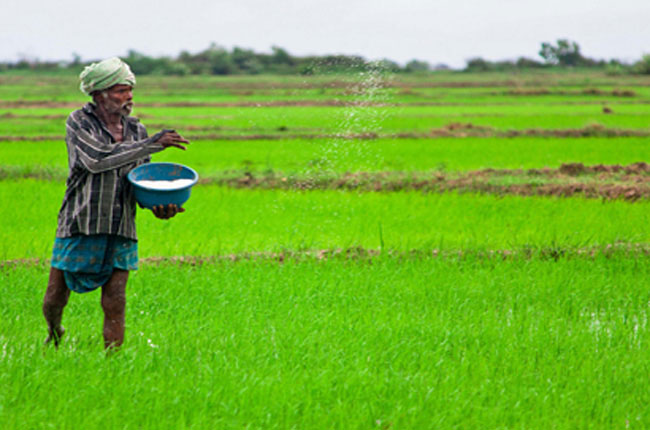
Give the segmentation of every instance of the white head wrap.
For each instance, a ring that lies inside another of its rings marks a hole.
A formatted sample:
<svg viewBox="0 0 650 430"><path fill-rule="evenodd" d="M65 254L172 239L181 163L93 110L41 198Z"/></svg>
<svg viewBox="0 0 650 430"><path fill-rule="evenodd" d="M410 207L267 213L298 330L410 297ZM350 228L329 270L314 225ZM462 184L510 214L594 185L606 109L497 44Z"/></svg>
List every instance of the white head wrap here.
<svg viewBox="0 0 650 430"><path fill-rule="evenodd" d="M80 87L81 91L86 95L90 95L95 91L100 91L111 87L118 84L134 86L136 82L134 75L127 64L117 57L113 57L97 63L94 63L86 67L80 75L81 82Z"/></svg>

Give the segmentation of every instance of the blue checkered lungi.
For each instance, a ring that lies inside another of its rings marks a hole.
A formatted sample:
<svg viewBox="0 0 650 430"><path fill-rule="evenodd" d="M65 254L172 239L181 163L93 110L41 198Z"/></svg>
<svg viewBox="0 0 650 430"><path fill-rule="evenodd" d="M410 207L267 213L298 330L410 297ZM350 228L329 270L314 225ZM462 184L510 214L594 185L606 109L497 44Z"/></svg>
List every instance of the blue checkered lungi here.
<svg viewBox="0 0 650 430"><path fill-rule="evenodd" d="M110 278L115 268L123 270L137 270L138 264L137 241L114 235L102 234L98 235L77 235L66 238L55 238L51 263L52 267L62 270L68 288L78 293L83 293L92 291L106 284Z"/></svg>

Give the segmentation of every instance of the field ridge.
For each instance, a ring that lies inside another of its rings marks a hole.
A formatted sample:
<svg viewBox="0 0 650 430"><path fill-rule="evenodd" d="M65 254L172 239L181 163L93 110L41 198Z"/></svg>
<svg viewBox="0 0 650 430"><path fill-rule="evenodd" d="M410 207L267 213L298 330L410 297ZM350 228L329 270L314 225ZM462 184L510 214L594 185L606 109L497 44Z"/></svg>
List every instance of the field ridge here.
<svg viewBox="0 0 650 430"><path fill-rule="evenodd" d="M155 256L140 258L140 264L145 265L175 264L193 266L223 262L266 261L274 261L281 263L290 261L317 260L321 261L334 260L370 260L378 258L415 259L470 259L485 260L498 259L502 260L513 259L523 259L556 260L570 258L589 258L623 256L633 258L643 258L650 257L650 243L613 243L594 246L583 247L565 246L534 246L511 249L417 249L402 251L388 249L359 247L297 250L287 250L272 252L244 252L219 255L201 255ZM9 269L13 267L32 266L45 266L49 264L50 258L25 258L19 259L0 260L0 269Z"/></svg>

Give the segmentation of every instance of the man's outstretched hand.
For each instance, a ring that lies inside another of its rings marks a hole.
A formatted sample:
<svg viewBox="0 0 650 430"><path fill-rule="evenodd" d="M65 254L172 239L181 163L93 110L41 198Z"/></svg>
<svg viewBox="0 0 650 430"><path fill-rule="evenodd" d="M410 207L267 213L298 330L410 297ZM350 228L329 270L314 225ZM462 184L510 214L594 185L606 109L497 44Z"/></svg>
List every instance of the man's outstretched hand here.
<svg viewBox="0 0 650 430"><path fill-rule="evenodd" d="M184 150L186 149L185 145L189 144L190 142L184 138L175 131L168 131L161 136L156 142L160 144L165 148L171 147L175 147Z"/></svg>
<svg viewBox="0 0 650 430"><path fill-rule="evenodd" d="M185 211L185 209L174 204L169 204L166 208L164 205L154 206L152 209L152 211L157 218L162 219L168 219L173 217L177 214Z"/></svg>

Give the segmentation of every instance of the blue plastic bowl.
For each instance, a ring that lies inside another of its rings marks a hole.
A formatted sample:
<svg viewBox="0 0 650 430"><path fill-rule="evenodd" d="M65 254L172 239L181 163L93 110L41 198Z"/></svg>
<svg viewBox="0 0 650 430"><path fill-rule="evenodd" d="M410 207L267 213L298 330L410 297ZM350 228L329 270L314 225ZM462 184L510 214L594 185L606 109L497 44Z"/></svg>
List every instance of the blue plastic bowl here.
<svg viewBox="0 0 650 430"><path fill-rule="evenodd" d="M127 176L129 181L133 186L136 200L142 207L151 209L155 206L172 204L176 204L179 207L189 199L192 186L198 181L198 174L192 169L184 165L173 163L147 163L139 166L130 171ZM176 179L191 179L192 183L181 188L165 190L153 189L138 183L138 181L145 180L174 180Z"/></svg>

